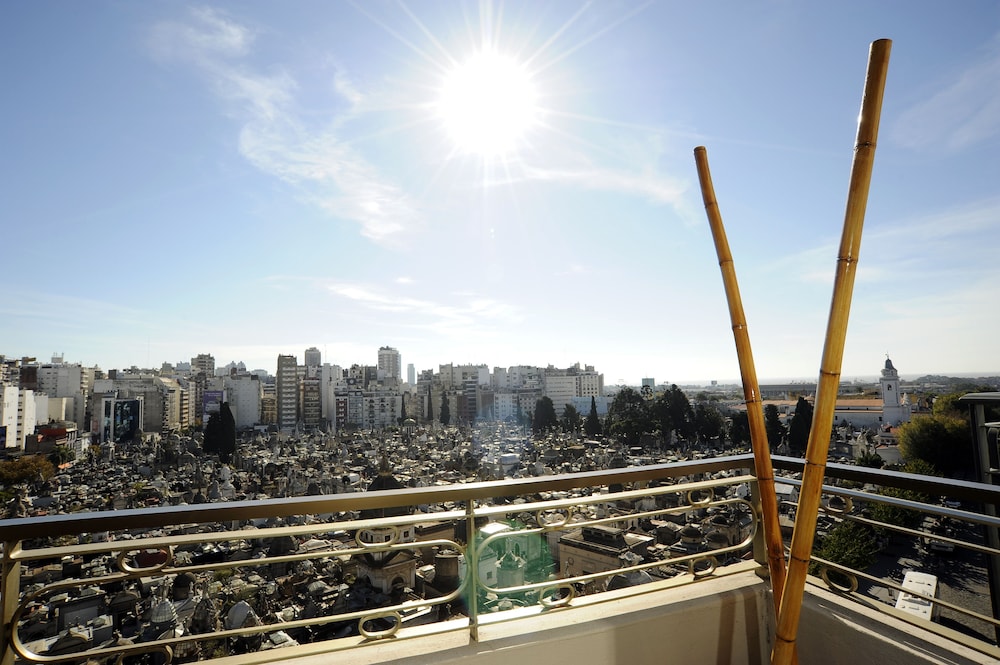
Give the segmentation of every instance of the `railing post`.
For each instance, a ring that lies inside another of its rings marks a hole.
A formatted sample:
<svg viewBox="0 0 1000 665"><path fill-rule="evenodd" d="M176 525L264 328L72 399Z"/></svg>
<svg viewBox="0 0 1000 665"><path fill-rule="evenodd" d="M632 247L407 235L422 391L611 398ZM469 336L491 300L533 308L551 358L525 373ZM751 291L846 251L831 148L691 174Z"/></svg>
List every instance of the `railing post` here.
<svg viewBox="0 0 1000 665"><path fill-rule="evenodd" d="M18 627L13 623L14 612L18 606L20 597L20 562L12 557L20 548L20 541L4 543L2 563L0 567L0 594L2 594L2 624L0 624L0 647L2 655L0 659L0 665L12 665L15 661L15 653L12 646L14 634Z"/></svg>
<svg viewBox="0 0 1000 665"><path fill-rule="evenodd" d="M758 574L763 577L770 577L768 555L764 533L763 520L763 512L759 484L755 478L750 484L752 508L756 517L756 523L754 536L752 544L754 561L762 567Z"/></svg>
<svg viewBox="0 0 1000 665"><path fill-rule="evenodd" d="M1000 484L996 470L1000 465L1000 452L997 445L995 432L991 443L990 438L991 425L995 428L997 423L987 423L986 401L977 401L975 393L964 396L961 400L969 402L971 435L973 440L975 468L980 482L993 485ZM994 618L1000 617L1000 556L994 554L986 557L986 564L992 609ZM1000 550L1000 531L994 526L983 526L986 546ZM983 514L993 517L997 516L997 505L992 503L983 503L980 510ZM994 626L994 636L1000 642L1000 626Z"/></svg>
<svg viewBox="0 0 1000 665"><path fill-rule="evenodd" d="M466 551L467 573L466 587L467 605L470 629L470 636L473 641L478 641L478 553L476 547L475 500L470 498L466 504Z"/></svg>

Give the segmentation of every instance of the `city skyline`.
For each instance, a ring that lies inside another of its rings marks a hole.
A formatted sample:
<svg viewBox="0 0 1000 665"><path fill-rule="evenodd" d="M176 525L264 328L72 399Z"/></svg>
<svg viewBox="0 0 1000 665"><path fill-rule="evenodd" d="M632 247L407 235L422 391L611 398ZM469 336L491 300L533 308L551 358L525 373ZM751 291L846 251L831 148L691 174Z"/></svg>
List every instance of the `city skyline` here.
<svg viewBox="0 0 1000 665"><path fill-rule="evenodd" d="M589 369L603 375L607 389L625 385L639 387L652 378L657 386L667 386L671 384L690 386L709 386L713 381L721 386L738 385L741 381L740 377L716 378L701 377L676 379L667 377L644 376L635 383L611 379L600 368L586 362L574 363L564 366L557 366L550 363L536 364L516 363L512 365L498 365L487 362L479 361L463 363L439 363L429 367L415 368L417 374L425 370L432 370L436 375L442 366L486 366L491 373L496 369L509 369L513 367L535 367L543 370L549 367L559 370L567 370L578 364L580 370ZM58 352L49 356L30 355L23 357L0 353L0 357L9 360L20 360L28 358L41 365L49 364L53 362L88 367L96 367L103 372L110 370L128 371L133 370L159 372L165 363L176 370L185 363L191 371L195 370L194 356L189 359L166 360L148 365L132 364L113 367L66 358ZM198 354L211 356L215 363L215 376L222 376L225 368L242 364L246 372L252 373L264 371L271 377L277 377L277 357L273 367L251 365L240 359L234 359L220 362L209 352ZM931 375L955 378L995 378L1000 372L944 372L936 373L903 371L898 374L901 381L909 381ZM816 383L816 377L800 376L781 377L759 377L760 385L785 383ZM377 363L360 360L341 362L331 362L323 356L320 363L339 367L346 372L352 366L377 367ZM876 382L880 379L877 370L864 374L842 376L841 382ZM280 355L294 357L300 367L306 366L304 354L289 353ZM876 370L884 365L883 359ZM316 347L311 347L306 351L313 351Z"/></svg>
<svg viewBox="0 0 1000 665"><path fill-rule="evenodd" d="M1000 4L973 0L960 12L936 2L865 4L854 0L829 6L645 3L295 3L291 9L266 3L13 3L0 7L2 70L9 100L0 129L5 261L0 340L8 357L63 355L66 361L108 369L176 363L202 353L274 372L277 356L317 347L332 364L375 363L379 346L390 345L419 370L447 364L594 366L610 384L738 381L739 369L718 264L699 193L692 150L705 145L738 274L759 378L815 380L820 364L868 47L878 37L894 40L842 373L844 379L875 376L887 353L904 376L1000 374L993 336L1000 323L994 300L1000 277Z"/></svg>

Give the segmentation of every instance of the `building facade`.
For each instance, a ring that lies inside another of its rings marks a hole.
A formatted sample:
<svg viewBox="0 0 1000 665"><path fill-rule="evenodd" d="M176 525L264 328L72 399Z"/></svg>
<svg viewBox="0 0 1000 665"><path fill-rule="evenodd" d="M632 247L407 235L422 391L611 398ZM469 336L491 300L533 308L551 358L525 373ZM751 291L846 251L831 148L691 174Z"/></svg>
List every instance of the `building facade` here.
<svg viewBox="0 0 1000 665"><path fill-rule="evenodd" d="M379 372L379 377L399 380L402 378L401 365L401 356L398 350L391 347L379 347L377 368Z"/></svg>
<svg viewBox="0 0 1000 665"><path fill-rule="evenodd" d="M280 432L291 432L295 430L298 422L299 414L299 388L297 358L293 355L279 355L277 361L276 381L277 425Z"/></svg>

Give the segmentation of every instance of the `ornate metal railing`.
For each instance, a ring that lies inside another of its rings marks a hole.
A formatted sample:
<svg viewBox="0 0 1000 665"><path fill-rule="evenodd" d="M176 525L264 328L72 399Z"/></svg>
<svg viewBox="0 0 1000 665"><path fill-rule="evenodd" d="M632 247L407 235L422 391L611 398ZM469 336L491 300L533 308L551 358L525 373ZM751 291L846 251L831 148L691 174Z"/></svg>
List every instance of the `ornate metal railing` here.
<svg viewBox="0 0 1000 665"><path fill-rule="evenodd" d="M1000 501L1000 486L840 464L828 463L824 488L824 508L820 519L826 521L825 533L817 536L817 545L838 526L850 523L861 525L874 537L878 552L873 563L862 570L819 556L814 548L814 572L828 587L856 601L996 657L1000 657L997 646L1000 629L991 592L997 582L991 579L990 564L1000 558L1000 550L987 545L990 533L1000 529L1000 519L990 515ZM775 457L774 467L785 475L780 481L797 488L804 459ZM904 586L907 571L932 574L940 586L927 594ZM907 603L898 603L901 596L929 609L925 614L906 610ZM783 507L794 512L795 501L784 501Z"/></svg>
<svg viewBox="0 0 1000 665"><path fill-rule="evenodd" d="M282 657L281 646L300 644L297 654L352 648L390 637L405 639L408 625L430 624L419 633L462 630L476 640L480 624L549 611L571 611L579 596L624 587L642 593L644 581L667 580L684 585L753 568L765 575L751 456L741 455L662 465L504 481L284 499L86 513L0 521L2 560L3 662L121 661L180 662L238 653L255 662ZM871 528L883 546L874 565L859 571L832 560L816 559L818 580L851 598L998 657L985 563L1000 553L984 544L984 531L1000 527L981 507L997 505L1000 490L991 486L835 464L827 466L827 531L849 521ZM934 623L894 609L894 597L904 592L901 574L910 567L939 573L943 594L923 599L941 610ZM919 524L879 520L876 504L918 513ZM795 487L802 459L774 459L784 485ZM878 493L886 488L919 492L927 499ZM934 522L958 525L947 534L934 530ZM961 508L937 503L940 496L961 502ZM794 501L786 496L787 522L793 518Z"/></svg>
<svg viewBox="0 0 1000 665"><path fill-rule="evenodd" d="M306 644L318 651L351 647L387 637L400 637L408 624L433 622L434 630L469 630L473 639L484 616L512 607L546 610L571 607L578 594L602 591L616 575L626 584L672 577L685 584L741 568L723 565L750 556L758 530L747 456L518 480L283 499L85 513L0 521L0 539L3 543L3 662L109 661L142 658L163 662L195 660L237 653L266 657L266 651L290 644ZM674 547L624 527L639 523L675 532L692 520L716 517L726 538L678 537ZM579 551L597 550L595 569L565 575L553 550L560 547L560 536L580 534Z"/></svg>

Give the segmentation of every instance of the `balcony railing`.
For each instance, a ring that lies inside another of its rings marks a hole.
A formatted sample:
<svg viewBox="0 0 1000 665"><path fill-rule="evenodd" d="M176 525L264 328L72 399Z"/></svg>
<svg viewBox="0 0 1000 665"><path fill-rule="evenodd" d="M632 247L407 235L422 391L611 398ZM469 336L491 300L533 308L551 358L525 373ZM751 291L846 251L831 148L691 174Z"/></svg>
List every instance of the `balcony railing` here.
<svg viewBox="0 0 1000 665"><path fill-rule="evenodd" d="M77 661L181 662L237 654L256 662L287 657L280 647L299 644L295 657L459 631L475 642L483 625L573 610L602 597L717 580L752 570L766 576L750 455L555 476L322 496L70 514L0 521L0 540L3 544L3 665L18 661L51 663ZM886 548L865 572L819 560L818 577L843 596L991 656L998 657L993 611L980 598L987 589L985 560L1000 554L982 543L984 531L1000 526L981 506L995 506L1000 495L992 486L832 464L827 467L830 526L849 520L878 529ZM930 567L937 557L962 565L959 573L940 566L941 596L922 598L941 610L936 622L895 609L893 599L904 592L901 575L904 568ZM869 507L878 504L917 511L927 519L916 527L874 521ZM780 481L794 488L803 460L775 457L776 468L789 475ZM924 502L875 493L887 487L917 491L931 498ZM963 525L948 534L932 531L932 519ZM940 496L962 502L961 509L937 503ZM929 544L938 542L953 552L932 553ZM788 500L787 519L794 515L794 501Z"/></svg>

